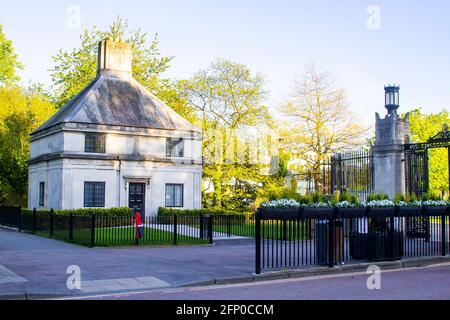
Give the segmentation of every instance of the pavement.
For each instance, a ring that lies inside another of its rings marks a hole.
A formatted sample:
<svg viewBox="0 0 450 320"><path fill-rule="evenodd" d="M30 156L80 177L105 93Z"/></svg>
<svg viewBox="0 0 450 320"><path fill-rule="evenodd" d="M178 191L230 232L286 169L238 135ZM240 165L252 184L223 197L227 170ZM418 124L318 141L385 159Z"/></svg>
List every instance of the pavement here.
<svg viewBox="0 0 450 320"><path fill-rule="evenodd" d="M368 289L367 284L369 275L365 272L326 275L292 279L275 280L258 282L199 287L170 289L130 294L121 294L89 296L83 299L98 300L130 299L137 300L450 300L450 263L433 266L381 271L379 289Z"/></svg>
<svg viewBox="0 0 450 320"><path fill-rule="evenodd" d="M159 289L161 285L173 287L216 279L249 276L254 272L254 240L245 239L216 241L216 245L163 247L89 248L47 238L0 228L0 277L7 280L0 281L0 298L44 297L85 294L81 289L68 289L66 283L71 273L67 273L69 266L79 267L81 274L81 283L88 284L89 292L103 292L108 288L112 291L126 290ZM144 281L148 286L143 286L140 278L152 277L151 281Z"/></svg>
<svg viewBox="0 0 450 320"><path fill-rule="evenodd" d="M333 268L323 267L312 267L300 270L291 269L265 273L261 275L254 275L254 240L240 239L215 241L215 245L163 247L89 248L47 238L0 228L0 299L47 298L72 297L89 295L156 291L169 288L218 285L279 279L289 279L301 277L322 276L331 273L340 273L359 272L366 269L369 264L347 265ZM377 263L382 269L419 267L427 264L449 262L450 257L432 257L392 262ZM75 285L74 275L80 273L81 287Z"/></svg>

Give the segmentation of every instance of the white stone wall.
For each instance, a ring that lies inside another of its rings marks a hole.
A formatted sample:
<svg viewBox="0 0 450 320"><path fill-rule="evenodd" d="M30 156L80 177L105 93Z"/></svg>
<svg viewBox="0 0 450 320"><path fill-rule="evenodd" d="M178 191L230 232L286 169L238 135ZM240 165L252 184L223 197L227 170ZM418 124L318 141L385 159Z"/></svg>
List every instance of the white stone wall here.
<svg viewBox="0 0 450 320"><path fill-rule="evenodd" d="M39 208L39 182L45 182L46 188L45 209L63 209L84 208L84 181L91 181L105 182L105 207L128 207L128 182L141 182L146 184L146 215L156 215L158 208L165 205L165 187L166 183L184 184L184 209L201 208L201 186L202 166L197 164L186 164L151 161L134 161L71 159L44 161L29 166L29 208ZM106 154L152 156L165 159L166 137L137 136L124 134L108 133L106 139ZM32 159L45 154L64 151L69 153L84 154L84 132L64 132L64 135L57 134L44 137L31 143ZM185 140L184 150L186 159L201 160L201 140Z"/></svg>
<svg viewBox="0 0 450 320"><path fill-rule="evenodd" d="M42 155L55 153L62 152L64 148L64 137L63 132L60 132L44 137L41 139L33 141L30 146L30 158L32 159Z"/></svg>
<svg viewBox="0 0 450 320"><path fill-rule="evenodd" d="M47 209L54 208L56 209L61 208L63 195L62 180L63 167L61 159L49 162L42 162L38 164L33 164L29 166L29 175L28 198L28 208ZM39 186L40 182L45 182L45 188L44 207L39 207Z"/></svg>
<svg viewBox="0 0 450 320"><path fill-rule="evenodd" d="M166 137L157 137L141 135L136 135L113 133L106 133L106 154L125 155L131 155L135 154L145 156L166 157ZM43 137L31 143L30 157L32 159L42 155L60 152L84 153L85 147L85 137L84 132L69 131L65 131ZM184 147L184 158L199 160L201 159L201 140L196 140L185 138Z"/></svg>

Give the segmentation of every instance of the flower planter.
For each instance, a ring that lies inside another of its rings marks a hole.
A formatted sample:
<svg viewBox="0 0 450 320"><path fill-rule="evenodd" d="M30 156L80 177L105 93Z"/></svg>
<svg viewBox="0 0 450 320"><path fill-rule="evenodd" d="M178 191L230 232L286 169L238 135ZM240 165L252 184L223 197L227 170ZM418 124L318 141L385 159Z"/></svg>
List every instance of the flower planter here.
<svg viewBox="0 0 450 320"><path fill-rule="evenodd" d="M394 215L395 211L395 207L378 207L374 208L369 208L368 211L369 216L373 215L378 217L381 216L390 217L388 216Z"/></svg>
<svg viewBox="0 0 450 320"><path fill-rule="evenodd" d="M281 219L285 218L286 219L288 218L297 219L299 215L299 208L260 208L258 213L265 219Z"/></svg>
<svg viewBox="0 0 450 320"><path fill-rule="evenodd" d="M345 218L349 217L353 218L365 216L367 211L366 208L362 207L350 207L346 208L338 208L338 216L341 217L345 217Z"/></svg>
<svg viewBox="0 0 450 320"><path fill-rule="evenodd" d="M420 216L422 215L422 207L404 206L399 206L398 209L399 216L403 217Z"/></svg>
<svg viewBox="0 0 450 320"><path fill-rule="evenodd" d="M333 208L323 208L305 207L303 210L303 215L305 218L309 218L324 219L331 217L332 217L335 209Z"/></svg>
<svg viewBox="0 0 450 320"><path fill-rule="evenodd" d="M427 207L423 207L423 215L428 216L440 216L445 215L447 211L447 207L443 206L432 206L428 207L427 205Z"/></svg>

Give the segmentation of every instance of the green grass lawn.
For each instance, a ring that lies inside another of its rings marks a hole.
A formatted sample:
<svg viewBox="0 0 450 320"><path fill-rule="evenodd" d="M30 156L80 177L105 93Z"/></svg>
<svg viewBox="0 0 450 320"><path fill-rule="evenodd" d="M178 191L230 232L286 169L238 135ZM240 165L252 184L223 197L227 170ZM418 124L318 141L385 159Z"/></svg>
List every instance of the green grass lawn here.
<svg viewBox="0 0 450 320"><path fill-rule="evenodd" d="M250 221L243 224L231 224L229 227L225 224L217 224L212 227L215 232L220 232L226 234L230 231L230 234L236 236L251 237L255 237L255 221ZM283 234L283 226L281 222L277 223L273 221L261 221L261 231L264 237L268 239L280 239ZM301 239L307 239L306 224L291 224L287 223L286 226L286 239L296 240Z"/></svg>
<svg viewBox="0 0 450 320"><path fill-rule="evenodd" d="M252 223L247 223L239 225L235 225L231 224L229 229L227 225L214 225L213 228L214 232L218 232L226 234L230 231L230 234L234 236L249 237L254 237L255 235L255 224L254 222Z"/></svg>
<svg viewBox="0 0 450 320"><path fill-rule="evenodd" d="M122 228L100 228L96 229L95 238L95 246L104 247L127 246L135 245L136 244L134 227L126 227ZM161 230L153 228L145 227L143 239L139 239L139 245L173 245L173 233L169 231ZM91 229L76 229L73 233L73 241L69 241L69 235L68 230L61 231L57 230L54 231L52 238L82 245L90 246L91 242ZM188 236L177 234L177 245L198 245L207 244L209 241ZM49 236L48 232L43 232L39 231L35 234L47 237Z"/></svg>

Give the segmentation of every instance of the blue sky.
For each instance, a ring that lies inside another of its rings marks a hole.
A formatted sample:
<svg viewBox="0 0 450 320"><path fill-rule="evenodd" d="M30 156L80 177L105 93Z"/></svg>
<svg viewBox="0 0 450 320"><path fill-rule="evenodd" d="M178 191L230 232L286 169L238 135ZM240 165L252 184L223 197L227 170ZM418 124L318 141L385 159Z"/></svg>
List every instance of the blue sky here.
<svg viewBox="0 0 450 320"><path fill-rule="evenodd" d="M308 1L229 0L225 1L202 0L98 1L73 0L69 1L53 1L47 0L33 1L15 0L1 4L0 20L26 68L21 74L23 82L34 81L50 83L48 70L52 65L51 56L57 53L60 48L70 49L79 45L79 34L85 29L95 25L104 29L119 15L128 19L131 27L140 27L152 37L155 33L159 33L160 47L163 54L176 56L167 75L176 78L187 78L219 57L228 58L247 65L254 71L262 72L267 78L267 89L270 94L267 103L270 107L282 104L292 91L293 81L305 66L315 61L319 68L332 72L339 86L345 88L352 110L366 122L374 123L374 112L384 113L383 85L389 83L401 84L400 100L402 112L420 106L427 112L435 112L450 107L450 2L445 0L439 1L374 0ZM81 29L71 29L66 26L69 15L66 11L70 5L77 5L81 10ZM366 12L370 5L379 6L381 29L368 29L367 20L372 16Z"/></svg>

